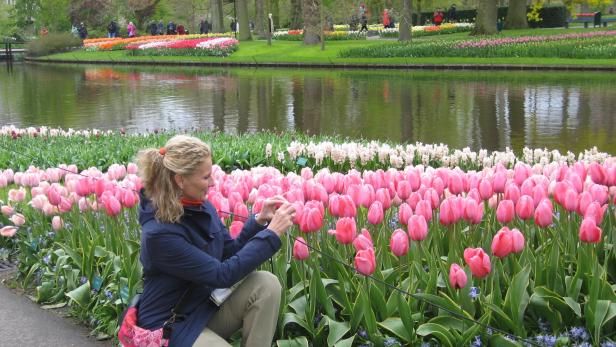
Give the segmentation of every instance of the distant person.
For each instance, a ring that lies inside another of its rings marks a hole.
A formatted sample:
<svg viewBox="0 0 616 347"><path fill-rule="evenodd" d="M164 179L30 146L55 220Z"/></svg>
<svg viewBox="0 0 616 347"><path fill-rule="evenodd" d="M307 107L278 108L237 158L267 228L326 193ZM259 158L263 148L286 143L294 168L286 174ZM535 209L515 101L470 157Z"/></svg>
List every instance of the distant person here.
<svg viewBox="0 0 616 347"><path fill-rule="evenodd" d="M232 19L230 25L231 32L234 32L235 33L237 28L237 24L235 20L236 19Z"/></svg>
<svg viewBox="0 0 616 347"><path fill-rule="evenodd" d="M137 35L137 31L136 26L132 23L134 22L129 22L129 24L127 26L128 37L131 38L136 37Z"/></svg>
<svg viewBox="0 0 616 347"><path fill-rule="evenodd" d="M117 37L118 31L118 26L114 20L111 20L107 27L108 34L108 38L113 38Z"/></svg>
<svg viewBox="0 0 616 347"><path fill-rule="evenodd" d="M449 21L452 22L456 20L457 11L456 6L455 4L452 4L448 11L448 15L447 16Z"/></svg>
<svg viewBox="0 0 616 347"><path fill-rule="evenodd" d="M361 16L361 25L360 32L365 31L367 32L368 30L367 24L368 22L366 13L364 12Z"/></svg>
<svg viewBox="0 0 616 347"><path fill-rule="evenodd" d="M152 21L148 24L147 29L148 33L152 36L157 35L158 31L156 22L154 21Z"/></svg>
<svg viewBox="0 0 616 347"><path fill-rule="evenodd" d="M88 35L88 32L86 27L84 23L82 22L81 22L78 27L78 30L79 36L82 40L87 39Z"/></svg>
<svg viewBox="0 0 616 347"><path fill-rule="evenodd" d="M613 15L615 12L613 7L610 7L608 11L608 14Z"/></svg>
<svg viewBox="0 0 616 347"><path fill-rule="evenodd" d="M177 29L177 34L180 35L185 35L186 33L185 28L182 24L178 24Z"/></svg>
<svg viewBox="0 0 616 347"><path fill-rule="evenodd" d="M46 27L42 27L40 31L40 36L47 36L48 34L49 33L47 28Z"/></svg>
<svg viewBox="0 0 616 347"><path fill-rule="evenodd" d="M443 12L439 9L436 9L433 14L433 21L434 25L439 26L440 26L443 21L444 17L444 16Z"/></svg>
<svg viewBox="0 0 616 347"><path fill-rule="evenodd" d="M208 34L209 32L209 25L208 21L202 18L200 22L199 29L200 34Z"/></svg>
<svg viewBox="0 0 616 347"><path fill-rule="evenodd" d="M160 35L164 35L165 33L164 29L165 27L162 19L158 21L157 28L157 34Z"/></svg>
<svg viewBox="0 0 616 347"><path fill-rule="evenodd" d="M81 36L79 34L78 26L74 24L72 24L71 30L71 34L76 37L77 37Z"/></svg>
<svg viewBox="0 0 616 347"><path fill-rule="evenodd" d="M384 9L383 14L382 25L383 23L384 28L389 28L390 26L390 18L388 9Z"/></svg>
<svg viewBox="0 0 616 347"><path fill-rule="evenodd" d="M352 14L350 18L349 25L349 30L352 31L357 31L359 22L357 15L353 14Z"/></svg>
<svg viewBox="0 0 616 347"><path fill-rule="evenodd" d="M176 25L171 21L169 21L169 23L167 25L167 35L176 35L177 33L176 29Z"/></svg>

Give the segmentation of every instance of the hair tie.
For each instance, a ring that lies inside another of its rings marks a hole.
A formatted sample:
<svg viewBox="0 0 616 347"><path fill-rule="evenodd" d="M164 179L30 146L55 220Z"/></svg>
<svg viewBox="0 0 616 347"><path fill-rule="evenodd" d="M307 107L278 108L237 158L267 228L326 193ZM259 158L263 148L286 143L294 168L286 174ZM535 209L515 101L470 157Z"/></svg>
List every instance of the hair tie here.
<svg viewBox="0 0 616 347"><path fill-rule="evenodd" d="M161 147L159 150L159 154L163 156L165 155L167 151L165 147Z"/></svg>

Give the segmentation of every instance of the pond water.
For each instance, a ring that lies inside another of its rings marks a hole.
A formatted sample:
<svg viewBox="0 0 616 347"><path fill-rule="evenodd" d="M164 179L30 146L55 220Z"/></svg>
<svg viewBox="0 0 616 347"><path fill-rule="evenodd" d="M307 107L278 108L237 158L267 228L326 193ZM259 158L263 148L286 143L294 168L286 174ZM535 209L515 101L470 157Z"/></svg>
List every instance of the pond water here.
<svg viewBox="0 0 616 347"><path fill-rule="evenodd" d="M196 128L234 133L256 132L260 129L290 130L312 134L338 134L354 139L362 138L396 142L446 143L452 148L502 150L509 146L518 152L525 146L578 152L596 145L602 151L616 154L616 89L616 73L558 72L398 71L255 69L128 67L15 64L0 71L0 122L21 127L46 125L54 127L73 128L125 129L129 132L140 132L157 128L176 129Z"/></svg>

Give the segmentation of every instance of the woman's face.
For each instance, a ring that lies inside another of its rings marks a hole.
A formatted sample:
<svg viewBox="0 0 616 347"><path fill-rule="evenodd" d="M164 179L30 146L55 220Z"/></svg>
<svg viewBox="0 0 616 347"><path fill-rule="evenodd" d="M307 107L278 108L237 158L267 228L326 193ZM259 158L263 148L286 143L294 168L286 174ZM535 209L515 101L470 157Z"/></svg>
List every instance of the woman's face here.
<svg viewBox="0 0 616 347"><path fill-rule="evenodd" d="M212 170L212 162L211 158L208 158L199 166L193 174L189 175L176 175L176 182L183 192L183 197L192 200L205 200L209 187L213 185L214 182L211 176Z"/></svg>

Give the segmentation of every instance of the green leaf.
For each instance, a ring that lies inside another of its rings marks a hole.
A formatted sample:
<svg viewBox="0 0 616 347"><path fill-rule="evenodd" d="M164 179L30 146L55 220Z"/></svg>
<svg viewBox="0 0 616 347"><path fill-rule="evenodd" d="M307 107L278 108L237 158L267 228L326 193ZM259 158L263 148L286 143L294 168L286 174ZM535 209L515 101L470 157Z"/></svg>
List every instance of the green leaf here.
<svg viewBox="0 0 616 347"><path fill-rule="evenodd" d="M276 343L277 347L309 347L308 341L305 336L302 336L287 340L277 340Z"/></svg>
<svg viewBox="0 0 616 347"><path fill-rule="evenodd" d="M362 304L364 308L363 312L364 314L364 321L366 325L366 329L371 337L375 337L377 334L377 324L376 319L374 313L371 309L371 306L369 302L368 296L364 291L359 293L362 299Z"/></svg>
<svg viewBox="0 0 616 347"><path fill-rule="evenodd" d="M354 335L349 338L342 340L335 344L334 347L352 347L355 336L356 335Z"/></svg>
<svg viewBox="0 0 616 347"><path fill-rule="evenodd" d="M565 302L573 311L578 317L582 318L582 315L581 308L580 304L570 297L564 297L563 299Z"/></svg>
<svg viewBox="0 0 616 347"><path fill-rule="evenodd" d="M378 320L384 320L388 317L387 310L387 305L384 299L384 296L382 292L374 282L370 287L370 299L371 303L372 311L378 313Z"/></svg>
<svg viewBox="0 0 616 347"><path fill-rule="evenodd" d="M418 297L431 304L440 308L443 308L467 318L472 318L468 313L461 309L459 305L454 301L446 295L440 292L441 296L437 296L432 294L422 293L415 293L414 296Z"/></svg>
<svg viewBox="0 0 616 347"><path fill-rule="evenodd" d="M496 322L501 324L501 326L504 325L507 329L511 331L515 331L516 327L514 323L504 311L500 308L490 303L484 303L485 307L489 309L497 315L497 317Z"/></svg>
<svg viewBox="0 0 616 347"><path fill-rule="evenodd" d="M50 309L54 309L61 308L67 305L67 303L66 301L55 304L45 305L40 306L42 307L40 308L46 310Z"/></svg>
<svg viewBox="0 0 616 347"><path fill-rule="evenodd" d="M519 342L513 341L501 335L492 335L489 340L490 344L489 343L490 346L509 347L519 347L523 346Z"/></svg>
<svg viewBox="0 0 616 347"><path fill-rule="evenodd" d="M68 298L80 305L80 306L85 307L89 304L90 300L90 285L88 281L79 287L65 294Z"/></svg>
<svg viewBox="0 0 616 347"><path fill-rule="evenodd" d="M400 318L396 317L391 317L382 322L378 323L379 326L390 332L409 344L412 343L412 337L408 330L405 328L404 324Z"/></svg>
<svg viewBox="0 0 616 347"><path fill-rule="evenodd" d="M336 344L350 329L349 322L338 322L334 320L327 317L328 327L329 325L329 333L327 339L327 345L332 346Z"/></svg>
<svg viewBox="0 0 616 347"><path fill-rule="evenodd" d="M283 327L290 323L294 323L302 327L306 330L306 333L308 333L312 334L314 329L311 327L312 322L308 323L305 319L298 315L294 313L286 313L284 316L282 324Z"/></svg>
<svg viewBox="0 0 616 347"><path fill-rule="evenodd" d="M412 317L411 309L408 303L402 293L396 292L397 293L399 309L400 317L407 331L412 335L414 331L414 321Z"/></svg>
<svg viewBox="0 0 616 347"><path fill-rule="evenodd" d="M362 319L364 314L365 308L363 305L363 302L361 298L361 293L358 293L356 300L353 306L353 309L350 322L351 326L351 328L354 332L358 327Z"/></svg>
<svg viewBox="0 0 616 347"><path fill-rule="evenodd" d="M440 341L442 345L447 346L454 346L455 342L455 338L451 334L447 328L442 326L438 324L430 323L426 323L419 326L416 333L421 336L427 336L431 335L435 337Z"/></svg>
<svg viewBox="0 0 616 347"><path fill-rule="evenodd" d="M512 319L516 325L516 333L522 336L526 336L523 319L525 311L529 301L529 296L527 292L529 281L530 268L526 265L523 270L519 272L515 275L507 292L505 299L505 306Z"/></svg>

